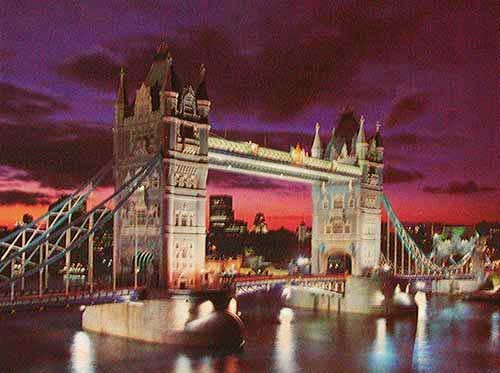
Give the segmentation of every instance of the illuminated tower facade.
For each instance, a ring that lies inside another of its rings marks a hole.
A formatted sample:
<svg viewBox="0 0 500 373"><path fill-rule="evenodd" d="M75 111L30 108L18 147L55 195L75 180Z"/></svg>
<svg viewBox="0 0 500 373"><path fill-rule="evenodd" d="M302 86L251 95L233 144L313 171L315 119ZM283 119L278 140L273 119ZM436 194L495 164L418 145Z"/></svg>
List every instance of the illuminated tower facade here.
<svg viewBox="0 0 500 373"><path fill-rule="evenodd" d="M115 215L114 230L115 259L119 273L126 274L130 272L135 252L147 250L152 254L153 260L150 264L158 273L162 285L171 288L193 288L200 285L205 259L205 240L206 236L205 211L209 124L208 119L210 108L205 79L205 68L201 66L199 80L195 87L182 85L174 68L174 64L167 45L163 44L158 47L148 74L136 92L134 102L130 104L126 92L125 75L122 70L115 108L114 142L115 182L117 189L156 153L162 152L162 164L145 182L142 188L132 196L119 215Z"/></svg>
<svg viewBox="0 0 500 373"><path fill-rule="evenodd" d="M312 238L312 273L327 273L335 271L333 267L338 257L347 258L346 268L354 275L361 275L365 271L370 270L378 264L380 256L381 197L383 181L383 148L379 125L373 138L366 140L364 126L364 117L357 118L352 109L346 109L341 115L336 127L332 131L331 138L323 152L321 148L317 126L311 154L316 157L331 160L335 169L339 169L346 164L359 166L361 173L360 178L339 178L339 182L323 183L317 182L312 187L313 211Z"/></svg>

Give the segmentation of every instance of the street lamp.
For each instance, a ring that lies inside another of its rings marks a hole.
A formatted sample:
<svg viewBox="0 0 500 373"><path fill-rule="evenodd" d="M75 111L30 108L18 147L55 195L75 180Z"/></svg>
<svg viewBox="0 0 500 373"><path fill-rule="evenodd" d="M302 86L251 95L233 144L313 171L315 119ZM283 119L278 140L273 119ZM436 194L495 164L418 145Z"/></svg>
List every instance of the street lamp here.
<svg viewBox="0 0 500 373"><path fill-rule="evenodd" d="M134 248L134 289L136 290L138 286L138 234L137 230L138 220L138 213L137 204L135 205L134 214L135 239ZM138 191L142 191L144 190L144 186L142 185L138 187Z"/></svg>

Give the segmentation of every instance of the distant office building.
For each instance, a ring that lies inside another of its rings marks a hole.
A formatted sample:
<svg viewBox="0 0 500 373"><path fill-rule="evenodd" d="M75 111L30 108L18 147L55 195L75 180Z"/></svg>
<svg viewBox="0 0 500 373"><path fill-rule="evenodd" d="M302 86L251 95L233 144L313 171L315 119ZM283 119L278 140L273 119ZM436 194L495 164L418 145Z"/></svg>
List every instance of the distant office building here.
<svg viewBox="0 0 500 373"><path fill-rule="evenodd" d="M254 222L252 229L252 232L258 234L266 234L268 233L268 229L264 214L260 212L258 213L257 213L255 217Z"/></svg>
<svg viewBox="0 0 500 373"><path fill-rule="evenodd" d="M225 227L224 231L225 233L234 234L243 234L248 233L248 231L247 222L246 222L242 220L234 220L233 224L229 225L230 226Z"/></svg>
<svg viewBox="0 0 500 373"><path fill-rule="evenodd" d="M209 203L209 229L211 233L222 232L228 227L232 226L234 223L234 211L232 208L232 196L228 195L214 195L210 196Z"/></svg>

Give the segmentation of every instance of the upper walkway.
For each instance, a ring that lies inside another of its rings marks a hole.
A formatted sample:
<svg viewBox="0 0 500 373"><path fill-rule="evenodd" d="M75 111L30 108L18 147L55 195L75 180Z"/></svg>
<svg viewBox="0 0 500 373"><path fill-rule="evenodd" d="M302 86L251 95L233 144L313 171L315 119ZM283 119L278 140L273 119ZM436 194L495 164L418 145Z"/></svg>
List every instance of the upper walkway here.
<svg viewBox="0 0 500 373"><path fill-rule="evenodd" d="M330 181L348 179L361 176L361 170L357 165L315 158L308 155L305 150L298 147L293 148L288 152L260 146L251 142L232 141L213 136L208 139L209 154L209 167L213 169L277 178L301 182Z"/></svg>

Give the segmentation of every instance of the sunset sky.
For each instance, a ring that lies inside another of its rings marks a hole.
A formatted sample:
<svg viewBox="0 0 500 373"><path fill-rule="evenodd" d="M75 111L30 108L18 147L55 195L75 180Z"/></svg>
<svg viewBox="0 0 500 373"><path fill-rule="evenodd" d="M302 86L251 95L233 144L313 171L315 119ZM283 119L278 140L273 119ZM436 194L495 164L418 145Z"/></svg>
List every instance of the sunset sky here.
<svg viewBox="0 0 500 373"><path fill-rule="evenodd" d="M500 219L500 80L499 13L493 2L424 2L397 2L381 7L371 1L347 2L313 2L291 6L289 2L127 1L7 1L0 11L0 225L12 225L25 211L37 216L46 210L48 203L90 178L112 155L113 104L121 65L128 71L129 92L134 92L147 74L156 46L164 39L169 43L176 68L186 84L195 82L199 64L204 63L207 69L207 87L212 103L211 130L236 140L251 140L285 150L298 141L309 150L316 121L321 124L322 141L325 145L342 108L349 103L358 115L364 114L368 133L373 134L376 121L381 121L385 148L385 190L402 221L440 221L455 224ZM309 186L214 172L209 177L209 193L225 193L234 195L235 215L251 223L256 212L263 211L272 229L283 225L293 230L303 217L310 223L311 204Z"/></svg>

